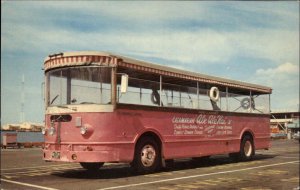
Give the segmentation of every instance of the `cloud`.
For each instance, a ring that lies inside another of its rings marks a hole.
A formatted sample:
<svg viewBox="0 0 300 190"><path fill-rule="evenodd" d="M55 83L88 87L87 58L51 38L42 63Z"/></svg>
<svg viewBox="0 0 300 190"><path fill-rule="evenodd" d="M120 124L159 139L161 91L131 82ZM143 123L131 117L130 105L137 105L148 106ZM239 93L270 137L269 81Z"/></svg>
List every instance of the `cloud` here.
<svg viewBox="0 0 300 190"><path fill-rule="evenodd" d="M294 64L287 62L283 64L282 64L275 68L262 69L258 69L256 72L256 74L261 75L281 75L279 74L291 75L298 74L299 72L299 65Z"/></svg>
<svg viewBox="0 0 300 190"><path fill-rule="evenodd" d="M189 64L226 64L238 55L267 59L279 63L287 60L287 56L291 62L299 62L299 42L299 31L271 27L262 28L252 24L259 20L266 24L278 22L267 22L263 19L254 15L284 18L280 21L295 20L295 14L289 13L286 9L273 8L271 12L263 6L271 7L273 3L267 3L260 5L249 3L224 3L225 8L216 3L176 2L92 2L76 2L71 4L67 2L37 2L32 4L20 2L9 4L12 11L6 11L1 38L2 47L6 50L15 51L19 50L26 51L33 49L42 50L46 52L68 50L106 50L148 58L152 57ZM215 14L216 10L222 10L222 15ZM238 17L234 14L243 12L242 16ZM83 30L80 26L91 29ZM16 6L20 3L27 6ZM249 20L250 15L255 16ZM235 30L229 30L232 26ZM229 21L234 21L231 25Z"/></svg>
<svg viewBox="0 0 300 190"><path fill-rule="evenodd" d="M222 34L212 30L205 30L189 32L190 31L176 31L172 32L167 30L168 31L160 31L152 33L137 34L135 33L126 33L120 38L116 38L111 35L111 39L115 39L121 43L129 52L134 52L137 54L145 55L146 52L150 56L160 58L167 60L180 62L184 63L195 64L219 63L224 61L228 61L234 52L234 50L231 46L227 38Z"/></svg>
<svg viewBox="0 0 300 190"><path fill-rule="evenodd" d="M118 31L107 33L100 31L85 33L74 31L69 31L57 28L53 28L46 30L42 30L38 27L21 24L11 30L7 27L7 32L3 35L2 40L3 50L13 52L18 51L32 52L32 49L45 52L57 49L57 51L66 50L76 50L73 48L92 50L105 50L116 51L121 53L149 57L153 57L185 63L220 63L228 61L233 55L235 51L227 37L221 33L209 29L205 29L193 31L172 31L168 29L162 30L139 32L141 31Z"/></svg>
<svg viewBox="0 0 300 190"><path fill-rule="evenodd" d="M274 67L262 69L257 69L254 76L253 81L265 84L266 85L271 86L275 91L286 92L292 92L289 94L294 94L294 91L299 91L299 65L288 62L287 62ZM298 94L300 93L295 93Z"/></svg>
<svg viewBox="0 0 300 190"><path fill-rule="evenodd" d="M230 39L235 45L238 55L243 55L249 57L254 57L269 60L276 64L279 64L288 60L292 62L299 62L299 31L291 31L283 29L273 29L265 28L261 29L253 28L246 28L240 31L236 31L229 34Z"/></svg>
<svg viewBox="0 0 300 190"><path fill-rule="evenodd" d="M251 80L257 83L263 83L271 87L273 91L271 98L272 106L272 111L285 109L291 111L297 111L299 107L299 65L288 62L286 62L275 67L263 69L258 69Z"/></svg>

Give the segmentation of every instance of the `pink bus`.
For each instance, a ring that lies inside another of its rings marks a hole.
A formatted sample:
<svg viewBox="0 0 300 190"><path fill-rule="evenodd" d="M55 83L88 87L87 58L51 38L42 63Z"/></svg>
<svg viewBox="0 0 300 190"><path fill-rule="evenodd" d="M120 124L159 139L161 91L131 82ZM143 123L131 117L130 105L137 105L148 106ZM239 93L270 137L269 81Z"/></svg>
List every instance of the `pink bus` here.
<svg viewBox="0 0 300 190"><path fill-rule="evenodd" d="M221 154L229 154L229 156L239 160L251 160L257 149L268 149L270 145L270 130L269 126L270 110L270 96L272 89L268 87L206 75L142 61L118 55L102 52L67 52L48 56L44 62L45 80L45 102L46 106L45 115L45 127L42 131L45 137L45 142L43 152L43 159L47 161L76 162L80 163L84 169L97 170L106 162L119 162L130 163L139 172L147 173L155 171L165 165L166 161L182 158L206 158L212 155Z"/></svg>

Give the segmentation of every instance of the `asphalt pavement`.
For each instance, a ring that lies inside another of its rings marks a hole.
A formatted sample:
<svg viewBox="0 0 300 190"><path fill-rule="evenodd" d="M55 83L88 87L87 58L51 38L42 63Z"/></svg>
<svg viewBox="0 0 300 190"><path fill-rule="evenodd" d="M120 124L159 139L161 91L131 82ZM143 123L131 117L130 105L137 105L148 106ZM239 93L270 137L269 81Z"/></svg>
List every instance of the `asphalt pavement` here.
<svg viewBox="0 0 300 190"><path fill-rule="evenodd" d="M84 189L87 190L137 189L150 190L156 189L161 190L183 190L206 189L214 189L265 190L274 189L287 190L299 190L299 142L294 140L272 140L272 149L257 151L253 161L243 162L235 162L226 155L219 155L211 157L208 162L198 162L188 159L175 160L174 164L155 173L144 175L138 175L132 170L128 164L106 164L97 172L91 173L81 168L80 164L74 163L46 162L42 160L42 150L39 148L5 149L1 149L1 189L5 190L12 189L27 189L66 190Z"/></svg>

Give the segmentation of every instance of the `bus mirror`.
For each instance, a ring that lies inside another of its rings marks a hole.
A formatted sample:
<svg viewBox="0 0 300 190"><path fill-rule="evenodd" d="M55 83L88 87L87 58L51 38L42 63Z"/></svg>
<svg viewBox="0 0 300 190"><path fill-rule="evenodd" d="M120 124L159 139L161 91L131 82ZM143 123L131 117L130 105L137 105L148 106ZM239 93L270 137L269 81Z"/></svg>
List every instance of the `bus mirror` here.
<svg viewBox="0 0 300 190"><path fill-rule="evenodd" d="M126 74L122 74L121 81L121 93L126 93L127 92L128 82L128 75Z"/></svg>

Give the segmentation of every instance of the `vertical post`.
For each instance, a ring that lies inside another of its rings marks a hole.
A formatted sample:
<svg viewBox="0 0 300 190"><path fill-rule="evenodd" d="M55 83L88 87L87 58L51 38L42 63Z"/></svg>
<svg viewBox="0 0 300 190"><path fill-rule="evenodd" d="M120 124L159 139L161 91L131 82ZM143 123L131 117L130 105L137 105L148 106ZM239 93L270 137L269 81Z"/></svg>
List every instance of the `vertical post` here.
<svg viewBox="0 0 300 190"><path fill-rule="evenodd" d="M63 77L63 73L61 72L63 72L61 69L60 74L60 94L59 92L60 96L59 94L60 100L59 104L61 105L62 103L62 94L63 94L62 90L63 86L62 88L63 84L63 79L62 81Z"/></svg>
<svg viewBox="0 0 300 190"><path fill-rule="evenodd" d="M111 102L114 107L116 106L116 90L117 84L116 71L116 67L112 67L111 72Z"/></svg>
<svg viewBox="0 0 300 190"><path fill-rule="evenodd" d="M179 87L179 104L181 108L181 89Z"/></svg>
<svg viewBox="0 0 300 190"><path fill-rule="evenodd" d="M102 67L99 68L100 70L99 74L100 72L100 102L102 105L103 101L103 93L102 78ZM113 73L113 71L111 71L111 76L112 74L111 79L111 91L112 89L113 84L112 86L113 81L113 77L112 79Z"/></svg>
<svg viewBox="0 0 300 190"><path fill-rule="evenodd" d="M71 70L67 70L67 104L70 104L71 102Z"/></svg>
<svg viewBox="0 0 300 190"><path fill-rule="evenodd" d="M228 87L226 87L226 111L230 110L229 109L228 100Z"/></svg>
<svg viewBox="0 0 300 190"><path fill-rule="evenodd" d="M199 109L199 82L197 80L197 109Z"/></svg>
<svg viewBox="0 0 300 190"><path fill-rule="evenodd" d="M161 107L162 103L162 95L161 97L162 91L162 75L160 75L160 91L159 96L160 94L160 100L159 104Z"/></svg>
<svg viewBox="0 0 300 190"><path fill-rule="evenodd" d="M249 111L251 114L252 112L252 91L250 89L250 99L249 104L250 102Z"/></svg>
<svg viewBox="0 0 300 190"><path fill-rule="evenodd" d="M222 92L220 90L219 94L219 98L220 102L219 100L219 106L221 112L222 109L222 93L221 95Z"/></svg>
<svg viewBox="0 0 300 190"><path fill-rule="evenodd" d="M45 108L46 109L50 102L49 103L50 99L49 100L50 96L50 90L49 92L50 86L50 75L46 75L45 78L45 88L44 86L45 90L45 100L44 104Z"/></svg>
<svg viewBox="0 0 300 190"><path fill-rule="evenodd" d="M269 104L268 102L269 106L269 113L271 113L271 97L269 93ZM299 113L300 111L300 106L299 108Z"/></svg>
<svg viewBox="0 0 300 190"><path fill-rule="evenodd" d="M174 99L173 90L171 90L171 94L172 102L172 106L174 106Z"/></svg>
<svg viewBox="0 0 300 190"><path fill-rule="evenodd" d="M117 101L119 104L120 91L120 87L118 87L117 90Z"/></svg>
<svg viewBox="0 0 300 190"><path fill-rule="evenodd" d="M142 88L140 88L140 104L142 104Z"/></svg>

